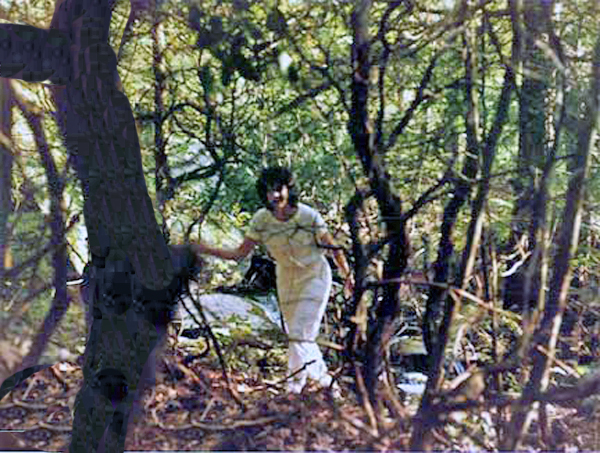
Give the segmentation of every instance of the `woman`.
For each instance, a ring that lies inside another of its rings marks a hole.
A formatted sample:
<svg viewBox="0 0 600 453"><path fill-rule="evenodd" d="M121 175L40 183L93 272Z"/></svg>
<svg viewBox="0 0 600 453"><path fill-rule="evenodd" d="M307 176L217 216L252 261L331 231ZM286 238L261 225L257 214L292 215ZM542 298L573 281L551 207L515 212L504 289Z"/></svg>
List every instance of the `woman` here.
<svg viewBox="0 0 600 453"><path fill-rule="evenodd" d="M305 204L299 203L295 192L293 177L289 169L282 167L265 168L257 182L257 191L265 207L256 212L251 220L243 241L236 249L222 249L211 247L201 242L193 246L197 254L208 254L225 259L239 260L249 255L258 244L264 244L276 262L277 292L289 339L288 371L294 374L287 387L291 392L300 393L308 377L317 381L323 386L329 386L332 380L328 373L320 350L315 342L331 290L331 269L324 254L328 246L334 247L333 239L319 213ZM345 279L344 292L349 297L353 288L352 276L343 252L333 247L335 261Z"/></svg>

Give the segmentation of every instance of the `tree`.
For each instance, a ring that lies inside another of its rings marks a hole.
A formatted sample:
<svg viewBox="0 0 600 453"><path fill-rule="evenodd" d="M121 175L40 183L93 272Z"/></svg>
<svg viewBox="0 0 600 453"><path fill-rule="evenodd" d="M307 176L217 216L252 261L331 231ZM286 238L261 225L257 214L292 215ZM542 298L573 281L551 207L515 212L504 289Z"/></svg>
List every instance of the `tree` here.
<svg viewBox="0 0 600 453"><path fill-rule="evenodd" d="M556 253L553 264L553 274L550 283L548 301L539 327L535 333L531 354L533 358L533 370L518 405L514 411L503 448L518 449L523 437L531 422L530 413L532 404L536 396L548 389L550 365L554 357L560 327L567 303L567 294L570 284L571 270L571 260L576 252L579 238L587 181L589 175L592 145L596 134L600 112L600 39L598 39L594 49L589 93L585 107L585 114L580 121L578 130L579 132L573 170L569 183L563 216L564 220L558 237ZM540 353L537 345L542 345L548 352L544 354Z"/></svg>
<svg viewBox="0 0 600 453"><path fill-rule="evenodd" d="M594 151L595 142L584 132L595 127L580 119L594 115L593 102L584 110L596 31L588 18L596 15L586 2L565 3L441 1L257 2L211 0L207 2L171 2L135 22L136 13L118 10L128 36L110 38L114 49L121 39L119 74L105 75L101 86L123 86L131 102L140 137L141 163L147 169L149 197L155 197L164 224L178 241L198 225L216 240L243 226L259 204L252 190L258 168L269 163L286 163L295 169L302 198L315 206L344 233L342 213L346 203L357 284L353 301L335 301L338 340L345 341L361 398L373 428L382 428L393 418L404 433L410 429L408 413L396 398L394 382L379 378L398 376L399 370L385 359L397 359L407 326L422 335L429 355L429 383L413 426L412 449L437 448L432 430L445 424L448 412L480 409L482 405L514 403L505 398L506 376L519 376L533 366L534 378L513 410L512 428L524 428L531 404L552 398L545 381L561 379L547 374L554 341L567 342L551 336L575 295L564 296L571 267L585 264L575 236L581 190L596 196L598 171L583 164L583 152ZM82 175L86 203L96 196L91 164L80 161L102 155L80 153L78 139L68 132L68 123L82 119L70 108L70 84L52 86L61 134L66 140L70 159ZM477 369L467 370L476 391L456 400L461 387L445 390L449 380L459 374L452 366L463 359L459 346L474 346L480 358ZM88 208L85 217L97 236L105 233L113 251L119 240ZM533 302L537 309L523 318L500 309L501 303ZM126 287L130 278L114 270L112 260L93 271L98 280L122 278ZM552 244L553 212L567 227ZM132 283L133 299L144 298L137 273ZM528 240L520 255L510 256L518 238ZM506 409L495 420L497 430L505 429ZM413 309L423 326L402 317ZM509 435L504 448L515 448L519 441ZM531 352L539 346L551 353L545 358ZM432 244L432 269L425 244ZM588 249L584 252L594 259L598 251ZM216 270L214 279L230 279ZM508 292L512 278L521 282Z"/></svg>
<svg viewBox="0 0 600 453"><path fill-rule="evenodd" d="M112 1L58 0L49 31L25 25L1 24L2 43L0 76L34 82L50 81L53 85L64 86L62 92L66 101L62 114L66 124L68 150L75 160L85 199L84 211L92 255L94 307L94 322L86 351L85 384L77 397L71 451L97 450L99 445L107 451L122 451L126 433L126 425L142 367L160 338L169 319L169 310L175 281L168 251L156 223L143 176L137 132L127 97L117 89L116 56L106 41L110 22Z"/></svg>
<svg viewBox="0 0 600 453"><path fill-rule="evenodd" d="M364 172L376 197L381 215L386 225L388 254L384 267L383 278L383 301L377 306L376 322L367 339L366 357L363 372L371 403L375 403L378 378L382 370L383 350L392 333L391 327L399 309L399 284L397 280L405 270L409 254L409 244L406 232L406 224L403 216L401 200L392 190L381 156L383 152L381 141L374 140L372 127L368 112L370 69L370 52L368 30L371 1L358 1L352 15L354 38L352 49L352 61L354 69L352 81L352 104L348 129L353 141L356 153L360 157ZM398 7L400 3L392 3L389 9Z"/></svg>

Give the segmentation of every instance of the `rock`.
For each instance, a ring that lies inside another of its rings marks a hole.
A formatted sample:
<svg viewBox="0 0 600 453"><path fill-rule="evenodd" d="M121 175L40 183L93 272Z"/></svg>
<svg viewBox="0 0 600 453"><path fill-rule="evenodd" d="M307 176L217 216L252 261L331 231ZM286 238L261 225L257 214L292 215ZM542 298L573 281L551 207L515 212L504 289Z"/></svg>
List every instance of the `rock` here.
<svg viewBox="0 0 600 453"><path fill-rule="evenodd" d="M247 322L250 328L258 333L265 333L275 330L281 330L281 320L275 296L257 297L253 299L230 294L213 293L199 296L198 300L211 327L225 334L229 333L232 325L232 317L237 321ZM197 323L184 307L179 306L179 315L182 320L181 330L198 328ZM198 321L203 322L193 303L189 298L184 298L183 302Z"/></svg>
<svg viewBox="0 0 600 453"><path fill-rule="evenodd" d="M405 372L401 377L401 382L396 386L407 394L412 395L422 395L424 392L426 384L428 378L425 374L417 372Z"/></svg>

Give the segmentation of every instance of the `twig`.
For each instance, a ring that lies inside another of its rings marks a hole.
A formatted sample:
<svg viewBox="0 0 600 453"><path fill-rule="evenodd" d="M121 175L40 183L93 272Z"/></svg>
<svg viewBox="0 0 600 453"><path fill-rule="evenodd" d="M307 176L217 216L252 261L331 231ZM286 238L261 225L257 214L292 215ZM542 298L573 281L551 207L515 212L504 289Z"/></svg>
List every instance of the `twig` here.
<svg viewBox="0 0 600 453"><path fill-rule="evenodd" d="M22 397L22 399L26 399L36 383L37 379L38 378L34 375L31 380L29 384Z"/></svg>
<svg viewBox="0 0 600 453"><path fill-rule="evenodd" d="M452 426L459 430L466 436L471 439L483 450L487 450L489 451L494 449L484 441L480 436L473 432L470 432L465 425L457 422L451 419L448 423Z"/></svg>
<svg viewBox="0 0 600 453"><path fill-rule="evenodd" d="M245 406L232 386L227 371L227 367L221 351L219 343L210 326L200 303L190 292L189 295L192 302L202 319L204 325L212 341L220 363L224 380L225 380L229 393L243 412L245 410ZM183 304L186 310L197 324L201 325L190 310Z"/></svg>
<svg viewBox="0 0 600 453"><path fill-rule="evenodd" d="M539 424L540 438L543 444L545 444L545 450L549 446L551 442L550 443L549 423L547 409L547 403L541 402L539 406L539 411L538 409L539 417Z"/></svg>
<svg viewBox="0 0 600 453"><path fill-rule="evenodd" d="M451 442L439 433L437 429L433 428L431 432L432 437L439 442L447 447L449 447L453 444Z"/></svg>
<svg viewBox="0 0 600 453"><path fill-rule="evenodd" d="M61 247L65 246L65 242L61 242L60 244L53 244L49 243L44 247L40 251L16 266L15 266L8 270L0 271L0 278L15 278L27 268L36 263L49 252L53 252ZM79 215L77 214L71 218L69 223L65 229L65 233L69 232L79 220Z"/></svg>
<svg viewBox="0 0 600 453"><path fill-rule="evenodd" d="M200 421L203 421L212 407L215 401L215 397L212 397L209 401L205 409L201 415L200 417Z"/></svg>
<svg viewBox="0 0 600 453"><path fill-rule="evenodd" d="M304 365L282 379L273 383L268 383L264 386L258 386L251 391L256 391L263 390L267 388L279 387L281 385L307 368L310 365L316 361L314 359L310 361L303 364Z"/></svg>
<svg viewBox="0 0 600 453"><path fill-rule="evenodd" d="M344 347L335 343L322 339L317 339L313 341L305 341L298 339L293 338L295 337L288 337L288 342L290 341L301 342L307 342L316 343L317 345L332 349L339 351L343 351Z"/></svg>
<svg viewBox="0 0 600 453"><path fill-rule="evenodd" d="M450 46L448 42L446 45L433 56L423 76L419 85L416 90L416 94L411 104L398 124L391 133L386 144L384 145L383 150L384 153L394 146L398 138L403 132L405 128L413 117L415 112L425 98L424 94L427 87L432 78L438 59L447 51Z"/></svg>
<svg viewBox="0 0 600 453"><path fill-rule="evenodd" d="M556 357L550 357L549 351L541 345L536 345L536 349L545 355L564 370L572 376L579 378L581 377L581 374L571 367L566 363Z"/></svg>
<svg viewBox="0 0 600 453"><path fill-rule="evenodd" d="M521 316L515 313L494 307L493 305L484 301L477 296L465 290L459 288L450 284L444 283L432 282L422 279L399 278L397 279L389 279L378 281L368 282L365 286L368 288L383 286L392 282L416 285L426 285L439 287L455 293L455 295L465 298L477 304L491 312L497 313L519 322L521 320Z"/></svg>
<svg viewBox="0 0 600 453"><path fill-rule="evenodd" d="M215 164L218 168L219 178L209 199L206 204L203 208L200 216L193 221L188 228L184 236L184 243L189 243L189 239L191 235L194 226L197 224L201 226L205 220L207 215L217 199L225 174L224 169L224 158L215 162Z"/></svg>
<svg viewBox="0 0 600 453"><path fill-rule="evenodd" d="M226 431L250 428L273 423L285 421L298 413L299 411L292 412L294 413L275 416L258 418L250 420L235 420L227 423L217 422L207 422L195 421L193 420L189 423L173 426L165 425L156 418L155 422L158 427L164 430L173 431L181 431L193 428L197 428L208 431Z"/></svg>
<svg viewBox="0 0 600 453"><path fill-rule="evenodd" d="M382 376L383 376L384 389L387 395L389 401L392 407L391 410L394 414L394 416L398 421L398 423L407 418L406 415L407 415L406 411L398 397L397 393L394 386L392 386L391 372L389 360L387 353L385 359L386 366L385 371Z"/></svg>

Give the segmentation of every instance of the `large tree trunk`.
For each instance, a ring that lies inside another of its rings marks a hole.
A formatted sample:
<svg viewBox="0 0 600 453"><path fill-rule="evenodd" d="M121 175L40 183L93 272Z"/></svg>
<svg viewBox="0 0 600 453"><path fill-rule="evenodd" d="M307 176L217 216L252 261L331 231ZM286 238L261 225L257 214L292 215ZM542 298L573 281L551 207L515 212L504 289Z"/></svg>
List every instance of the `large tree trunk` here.
<svg viewBox="0 0 600 453"><path fill-rule="evenodd" d="M116 55L107 43L112 4L110 0L58 0L49 31L15 24L1 24L0 76L35 82L49 80L56 85L64 85L67 102L62 113L66 119L66 136L69 153L75 156L77 172L82 184L85 202L84 211L92 259L93 328L87 345L83 388L77 397L70 451L123 451L131 403L135 397L141 371L150 353L163 335L168 321L176 284L168 250L156 222L144 178L138 137L129 101L116 87Z"/></svg>
<svg viewBox="0 0 600 453"><path fill-rule="evenodd" d="M531 312L544 301L544 285L540 281L545 278L542 270L546 247L545 235L548 180L554 157L548 146L549 142L546 125L548 115L547 94L551 73L550 62L535 41L545 41L544 36L551 34L551 22L552 2L525 1L517 17L518 23L513 26L520 31L518 38L522 53L524 79L520 87L519 120L519 148L517 162L517 175L512 182L516 196L515 207L513 211L512 233L508 246L513 247L517 244L525 244L524 251L533 254L505 282L505 302L520 308L524 314L525 329L529 332L532 325L530 319ZM523 258L518 258L508 265L513 265Z"/></svg>

